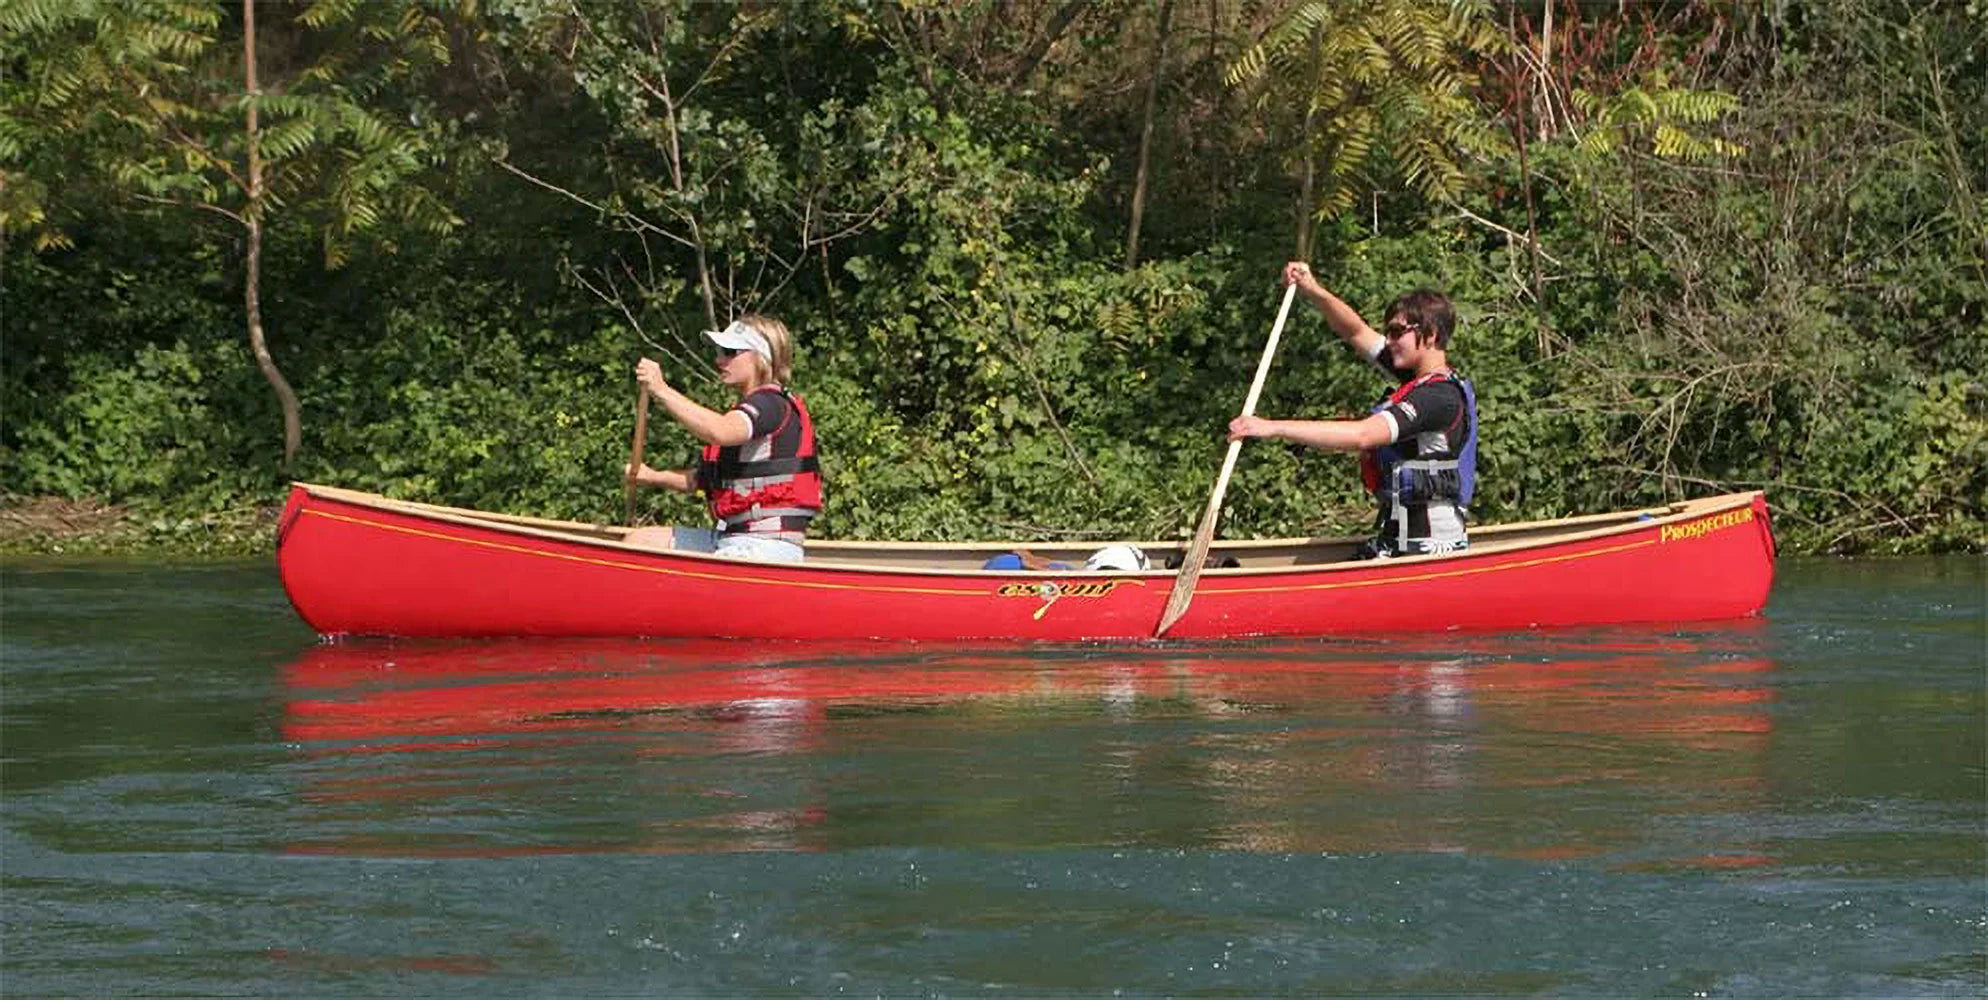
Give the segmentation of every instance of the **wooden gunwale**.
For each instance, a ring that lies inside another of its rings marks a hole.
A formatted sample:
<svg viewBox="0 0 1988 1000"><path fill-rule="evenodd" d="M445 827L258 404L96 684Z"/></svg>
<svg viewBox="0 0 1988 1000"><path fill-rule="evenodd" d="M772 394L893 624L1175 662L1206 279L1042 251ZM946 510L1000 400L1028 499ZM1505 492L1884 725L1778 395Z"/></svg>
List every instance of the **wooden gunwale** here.
<svg viewBox="0 0 1988 1000"><path fill-rule="evenodd" d="M1761 493L1751 491L1626 511L1473 528L1471 548L1459 553L1395 558L1385 564L1391 568L1467 560L1607 538L1749 506ZM653 557L703 561L736 568L737 560L701 553L651 549L622 542L626 527L478 511L404 500L344 488L300 482L293 485L323 499L445 523ZM1078 546L989 541L964 543L913 542L810 541L808 562L790 568L831 568L838 571L886 575L912 574L951 577L983 577L986 571L977 565L954 568L899 562L883 565L855 557L871 551L882 556L951 555L964 560L1009 551L1021 544L1056 559L1108 543L1091 541ZM1359 539L1350 537L1216 541L1210 553L1257 557L1276 552L1301 553L1352 547ZM1375 563L1334 561L1205 569L1211 580L1339 572L1374 568ZM1155 569L1146 571L1096 571L1099 577L1169 578L1175 571ZM1152 556L1181 550L1181 542L1136 542Z"/></svg>

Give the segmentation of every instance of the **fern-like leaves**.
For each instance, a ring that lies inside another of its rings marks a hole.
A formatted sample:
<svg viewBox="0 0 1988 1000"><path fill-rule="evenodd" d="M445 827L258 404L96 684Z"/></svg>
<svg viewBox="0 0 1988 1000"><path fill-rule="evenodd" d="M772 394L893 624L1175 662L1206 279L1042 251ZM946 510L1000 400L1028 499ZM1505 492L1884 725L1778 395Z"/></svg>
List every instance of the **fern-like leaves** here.
<svg viewBox="0 0 1988 1000"><path fill-rule="evenodd" d="M1398 183L1432 200L1453 197L1470 184L1474 158L1501 150L1503 143L1471 96L1478 81L1468 67L1506 44L1485 0L1374 0L1357 4L1313 0L1296 6L1232 63L1225 77L1231 86L1246 90L1281 132L1293 133L1286 146L1298 162L1311 161L1320 178L1310 210L1323 219L1351 209L1368 192ZM1308 139L1300 121L1311 120Z"/></svg>

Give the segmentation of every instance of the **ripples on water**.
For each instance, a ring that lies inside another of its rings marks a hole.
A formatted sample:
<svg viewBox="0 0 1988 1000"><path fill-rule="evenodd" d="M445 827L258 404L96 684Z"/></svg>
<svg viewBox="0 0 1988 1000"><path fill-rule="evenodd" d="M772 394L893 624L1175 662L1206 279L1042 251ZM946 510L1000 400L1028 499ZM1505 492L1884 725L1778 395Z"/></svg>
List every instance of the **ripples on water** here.
<svg viewBox="0 0 1988 1000"><path fill-rule="evenodd" d="M976 994L1971 995L1985 991L1983 578L1978 561L1920 560L1787 566L1766 620L1699 627L1226 646L964 648L663 642L310 643L265 570L10 570L5 577L5 962L7 993L452 994Z"/></svg>

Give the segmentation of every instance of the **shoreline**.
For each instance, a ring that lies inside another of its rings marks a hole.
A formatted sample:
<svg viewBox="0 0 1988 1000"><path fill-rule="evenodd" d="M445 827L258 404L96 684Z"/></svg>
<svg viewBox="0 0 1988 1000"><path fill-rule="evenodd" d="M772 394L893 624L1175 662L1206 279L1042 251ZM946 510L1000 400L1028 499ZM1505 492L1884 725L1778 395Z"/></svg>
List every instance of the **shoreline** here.
<svg viewBox="0 0 1988 1000"><path fill-rule="evenodd" d="M279 508L258 505L187 517L168 512L149 511L129 505L53 496L7 496L0 499L0 556L119 557L157 557L225 559L267 556L274 552L274 534Z"/></svg>

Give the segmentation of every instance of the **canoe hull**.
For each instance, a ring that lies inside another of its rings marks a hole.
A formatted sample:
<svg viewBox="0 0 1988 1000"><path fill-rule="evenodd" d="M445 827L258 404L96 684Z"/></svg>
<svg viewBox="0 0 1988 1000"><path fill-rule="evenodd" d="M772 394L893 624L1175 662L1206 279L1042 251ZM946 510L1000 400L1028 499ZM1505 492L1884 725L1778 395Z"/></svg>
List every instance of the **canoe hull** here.
<svg viewBox="0 0 1988 1000"><path fill-rule="evenodd" d="M524 527L472 511L390 502L363 494L299 485L292 492L279 529L278 562L286 590L301 617L320 634L416 636L639 636L712 638L1073 641L1149 639L1172 591L1173 573L1063 573L926 571L826 563L777 565L633 548L612 540ZM1721 619L1759 614L1772 584L1773 548L1764 496L1737 494L1680 514L1536 545L1502 545L1447 556L1266 570L1209 570L1201 575L1191 605L1167 638L1197 639L1521 628Z"/></svg>

